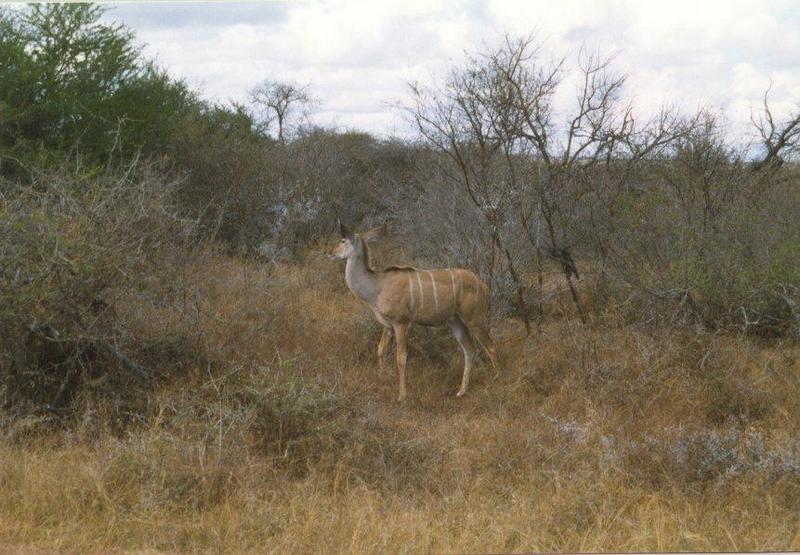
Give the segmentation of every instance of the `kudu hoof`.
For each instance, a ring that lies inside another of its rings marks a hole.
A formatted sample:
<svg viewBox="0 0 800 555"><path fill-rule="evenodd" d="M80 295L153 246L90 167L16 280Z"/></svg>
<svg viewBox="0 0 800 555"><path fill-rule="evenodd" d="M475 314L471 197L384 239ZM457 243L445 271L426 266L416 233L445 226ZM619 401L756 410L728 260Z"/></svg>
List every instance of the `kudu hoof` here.
<svg viewBox="0 0 800 555"><path fill-rule="evenodd" d="M460 389L456 395L457 398L460 398L464 396L467 392L468 391L464 389Z"/></svg>

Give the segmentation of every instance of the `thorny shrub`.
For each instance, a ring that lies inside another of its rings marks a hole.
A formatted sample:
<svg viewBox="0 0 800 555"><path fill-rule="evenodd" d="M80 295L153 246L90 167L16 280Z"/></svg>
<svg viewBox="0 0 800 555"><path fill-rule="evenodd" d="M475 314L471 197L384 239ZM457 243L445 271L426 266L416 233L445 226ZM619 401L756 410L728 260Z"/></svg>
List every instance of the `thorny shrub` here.
<svg viewBox="0 0 800 555"><path fill-rule="evenodd" d="M175 216L168 202L172 184L161 179L149 167L132 165L122 171L101 173L71 169L38 175L30 185L3 184L0 200L0 332L3 338L0 366L0 397L5 407L13 406L53 414L67 409L79 394L122 392L152 379L147 360L138 359L146 350L115 313L116 295L125 290L148 290L155 301L169 293L170 273L187 256L192 224Z"/></svg>

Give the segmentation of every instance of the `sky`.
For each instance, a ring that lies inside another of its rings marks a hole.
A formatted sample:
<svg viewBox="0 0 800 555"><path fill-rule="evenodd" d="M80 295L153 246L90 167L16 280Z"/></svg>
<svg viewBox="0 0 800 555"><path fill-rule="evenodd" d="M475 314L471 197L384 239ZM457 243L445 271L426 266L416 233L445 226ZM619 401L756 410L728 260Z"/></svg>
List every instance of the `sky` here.
<svg viewBox="0 0 800 555"><path fill-rule="evenodd" d="M248 90L267 78L309 85L318 102L312 117L316 123L345 130L362 130L382 136L411 134L411 129L396 106L409 100L408 82L440 82L451 68L464 62L465 52L476 53L499 44L505 34L520 35L535 34L546 58L566 58L568 68L574 68L581 47L614 59L612 68L629 76L625 92L641 115L652 115L665 101L692 112L702 105L726 113L736 131L748 132L751 110L760 108L762 95L771 82L770 104L776 114L785 116L800 109L800 1L641 0L637 1L503 0L434 2L410 0L336 1L311 0L287 2L145 2L109 4L106 19L119 21L134 29L146 55L199 90L205 99L246 101ZM566 112L576 96L569 76L556 102Z"/></svg>

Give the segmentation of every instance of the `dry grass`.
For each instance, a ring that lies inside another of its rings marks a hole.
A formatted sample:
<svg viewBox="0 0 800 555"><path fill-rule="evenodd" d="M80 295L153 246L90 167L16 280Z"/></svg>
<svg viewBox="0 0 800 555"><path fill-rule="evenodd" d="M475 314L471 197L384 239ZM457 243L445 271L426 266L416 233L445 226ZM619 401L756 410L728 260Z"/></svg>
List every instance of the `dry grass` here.
<svg viewBox="0 0 800 555"><path fill-rule="evenodd" d="M209 550L304 552L436 551L441 552L739 550L800 549L800 349L794 344L759 344L741 337L681 329L638 329L607 313L585 328L565 314L547 319L539 332L526 338L519 323L508 319L495 324L504 369L498 379L480 364L467 399L455 400L462 360L447 331L417 329L411 334L408 403L398 406L394 371L380 370L373 356L379 333L370 312L346 291L339 266L311 253L301 266L261 266L206 253L181 274L188 295L176 295L173 303L149 302L130 292L119 296L117 312L134 335L185 351L179 362L161 364L162 381L138 405L141 415L121 429L106 422L108 400L89 398L71 424L56 432L31 421L8 424L0 448L0 547L85 551L136 550L190 551Z"/></svg>

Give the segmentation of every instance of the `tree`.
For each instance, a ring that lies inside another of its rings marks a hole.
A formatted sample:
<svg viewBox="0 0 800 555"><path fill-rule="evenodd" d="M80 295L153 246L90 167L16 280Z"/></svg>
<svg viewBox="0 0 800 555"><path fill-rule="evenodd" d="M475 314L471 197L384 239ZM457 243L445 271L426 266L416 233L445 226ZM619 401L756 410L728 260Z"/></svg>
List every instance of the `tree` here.
<svg viewBox="0 0 800 555"><path fill-rule="evenodd" d="M543 253L558 261L581 319L586 320L572 279L580 276L573 254L574 242L579 239L579 223L586 218L587 200L595 188L595 175L613 168L621 179L637 162L664 152L695 123L682 119L676 111L665 108L654 118L640 125L634 117L631 105L623 101L621 93L626 78L611 71L609 61L581 50L577 71L580 78L574 108L566 114L556 113L554 95L563 86L566 59L544 64L540 59L540 47L532 37L507 38L499 48L469 58L465 67L453 71L442 88L411 86L414 103L407 111L423 139L450 160L452 170L445 171L464 190L483 217L480 223L506 262L507 269L516 284L519 307L527 315L521 279L508 244L512 234L524 236L534 251L541 274Z"/></svg>
<svg viewBox="0 0 800 555"><path fill-rule="evenodd" d="M277 139L281 144L285 143L286 137L287 125L292 118L305 116L316 100L310 95L309 86L271 80L265 80L250 91L250 99L255 108L256 114L260 121L260 126L265 134L271 133L273 124L277 125Z"/></svg>
<svg viewBox="0 0 800 555"><path fill-rule="evenodd" d="M184 211L197 220L204 235L224 242L234 250L246 252L257 247L267 234L272 223L269 208L275 203L277 174L276 160L269 148L274 145L254 130L255 125L249 112L239 105L227 105L205 106L185 118L181 127L172 137L173 161L178 171L185 173L185 178L176 189L176 199Z"/></svg>
<svg viewBox="0 0 800 555"><path fill-rule="evenodd" d="M751 120L760 136L763 149L763 158L753 163L753 170L759 170L769 166L780 167L784 161L784 157L794 155L800 148L800 112L792 113L785 122L776 122L769 105L769 95L772 85L770 84L763 96L763 109L758 118L751 114Z"/></svg>
<svg viewBox="0 0 800 555"><path fill-rule="evenodd" d="M169 135L177 128L182 117L196 107L196 99L183 83L175 80L141 57L132 32L123 26L100 21L106 8L89 4L48 4L32 4L19 12L7 10L0 14L0 174L10 177L25 177L27 165L58 157L68 153L77 153L88 163L103 162L111 157L128 158L139 152L157 154L165 150Z"/></svg>

